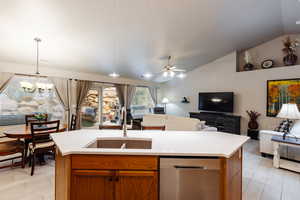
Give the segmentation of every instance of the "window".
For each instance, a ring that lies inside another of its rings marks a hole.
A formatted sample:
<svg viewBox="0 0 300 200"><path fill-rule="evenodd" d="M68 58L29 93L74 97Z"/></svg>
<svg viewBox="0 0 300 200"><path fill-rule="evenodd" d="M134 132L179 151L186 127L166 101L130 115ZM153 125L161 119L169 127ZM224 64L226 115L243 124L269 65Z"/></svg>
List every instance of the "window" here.
<svg viewBox="0 0 300 200"><path fill-rule="evenodd" d="M116 88L114 87L104 87L103 90L102 112L102 124L107 125L116 124L120 124L120 112L121 108L117 94Z"/></svg>
<svg viewBox="0 0 300 200"><path fill-rule="evenodd" d="M94 128L98 129L99 124L106 125L111 125L120 124L120 110L121 108L119 100L116 89L116 87L109 85L104 85L94 84L94 86L89 90L82 107L82 126L86 128Z"/></svg>
<svg viewBox="0 0 300 200"><path fill-rule="evenodd" d="M85 127L92 127L97 126L97 124L99 121L99 90L96 88L94 88L89 90L85 99L84 100L82 107L82 117L81 115L82 122L82 126Z"/></svg>
<svg viewBox="0 0 300 200"><path fill-rule="evenodd" d="M136 89L131 105L136 106L136 105L148 107L149 108L154 106L154 104L148 88L146 87L136 87Z"/></svg>
<svg viewBox="0 0 300 200"><path fill-rule="evenodd" d="M64 109L54 90L50 88L38 89L37 84L41 83L44 85L51 85L51 81L46 78L41 78L22 76L14 76L10 81L4 91L0 95L0 109L1 125L7 125L20 124L24 123L24 115L28 114L37 113L48 113L51 120L64 120ZM21 83L25 83L30 86L30 91L29 89L25 91L21 86Z"/></svg>

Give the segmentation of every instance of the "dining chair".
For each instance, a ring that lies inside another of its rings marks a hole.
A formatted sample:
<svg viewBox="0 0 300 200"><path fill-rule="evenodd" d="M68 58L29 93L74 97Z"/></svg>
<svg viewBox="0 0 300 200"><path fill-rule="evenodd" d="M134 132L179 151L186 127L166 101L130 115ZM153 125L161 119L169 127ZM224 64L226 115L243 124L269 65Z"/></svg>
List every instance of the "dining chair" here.
<svg viewBox="0 0 300 200"><path fill-rule="evenodd" d="M1 157L4 156L4 159L0 159L0 162L12 161L13 162L9 165L6 165L0 166L0 170L2 168L8 167L12 167L20 165L21 165L23 169L25 165L24 158L25 160L24 151L24 142L23 142L19 140L6 137L4 134L0 133L0 155ZM15 163L14 162L15 159L18 159L21 158L21 162ZM21 156L17 155L18 153L22 155Z"/></svg>
<svg viewBox="0 0 300 200"><path fill-rule="evenodd" d="M158 130L165 131L165 126L142 126L141 129L144 130Z"/></svg>
<svg viewBox="0 0 300 200"><path fill-rule="evenodd" d="M36 122L30 123L31 133L32 137L32 141L29 145L29 149L30 155L29 165L31 165L31 177L34 173L35 165L35 158L37 154L44 154L50 152L52 152L54 156L55 154L55 144L50 137L51 132L52 133L58 133L59 131L60 122L61 121L57 120L56 121L40 122Z"/></svg>
<svg viewBox="0 0 300 200"><path fill-rule="evenodd" d="M69 130L71 131L76 130L76 129L77 121L76 123L77 119L77 116L73 114L72 113L71 119L70 126Z"/></svg>
<svg viewBox="0 0 300 200"><path fill-rule="evenodd" d="M37 122L44 122L48 121L48 115L49 114L45 113L45 118L42 120L38 120L35 118L35 114L33 114L25 115L25 120L26 126L29 126L30 123Z"/></svg>

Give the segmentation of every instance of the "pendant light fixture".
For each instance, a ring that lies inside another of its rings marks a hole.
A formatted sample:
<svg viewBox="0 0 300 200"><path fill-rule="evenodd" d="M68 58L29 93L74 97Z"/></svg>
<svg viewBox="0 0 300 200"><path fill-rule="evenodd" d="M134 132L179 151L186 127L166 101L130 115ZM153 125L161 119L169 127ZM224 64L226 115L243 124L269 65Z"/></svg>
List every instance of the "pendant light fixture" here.
<svg viewBox="0 0 300 200"><path fill-rule="evenodd" d="M36 41L36 49L37 47L36 56L37 56L36 63L36 75L40 75L39 68L39 44L42 40L40 38L36 37L37 38L34 38L35 43Z"/></svg>
<svg viewBox="0 0 300 200"><path fill-rule="evenodd" d="M50 93L53 88L53 84L49 83L45 83L45 81L42 81L40 77L39 66L39 44L42 40L39 38L38 37L34 38L34 40L36 43L36 73L35 71L36 79L35 84L29 83L31 82L24 81L20 82L20 84L24 91L27 92L31 93L35 92L36 89L38 89L38 92L41 93L49 92Z"/></svg>

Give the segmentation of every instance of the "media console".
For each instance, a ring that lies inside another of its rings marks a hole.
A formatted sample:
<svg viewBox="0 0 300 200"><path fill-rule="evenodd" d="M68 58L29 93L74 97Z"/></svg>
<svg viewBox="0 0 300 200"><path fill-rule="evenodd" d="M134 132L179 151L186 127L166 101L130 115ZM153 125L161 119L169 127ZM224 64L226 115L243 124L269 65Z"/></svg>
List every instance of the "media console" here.
<svg viewBox="0 0 300 200"><path fill-rule="evenodd" d="M215 127L219 130L218 131L236 134L240 135L241 134L240 125L241 117L239 116L227 114L220 113L200 112L190 112L190 118L196 118L201 120L202 121L206 121L206 125Z"/></svg>

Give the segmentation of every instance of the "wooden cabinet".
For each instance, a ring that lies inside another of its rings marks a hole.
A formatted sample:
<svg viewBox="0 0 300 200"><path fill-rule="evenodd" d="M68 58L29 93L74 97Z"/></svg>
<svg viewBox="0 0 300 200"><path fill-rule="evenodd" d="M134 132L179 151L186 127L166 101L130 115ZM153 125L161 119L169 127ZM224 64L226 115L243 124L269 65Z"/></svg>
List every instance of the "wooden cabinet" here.
<svg viewBox="0 0 300 200"><path fill-rule="evenodd" d="M110 155L106 156L100 155L73 155L64 157L57 151L56 164L56 184L55 191L56 200L128 200L158 200L158 157L154 156L128 156Z"/></svg>
<svg viewBox="0 0 300 200"><path fill-rule="evenodd" d="M217 128L219 130L218 131L236 134L241 135L240 126L241 117L239 116L227 114L214 113L200 112L190 112L190 116L191 118L195 118L206 122L206 125L212 126Z"/></svg>
<svg viewBox="0 0 300 200"><path fill-rule="evenodd" d="M72 172L71 189L72 189L71 198L73 200L82 200L86 199L91 200L114 200L114 183L112 179L114 175L114 171L102 170L73 170Z"/></svg>
<svg viewBox="0 0 300 200"><path fill-rule="evenodd" d="M75 155L63 156L57 150L56 159L55 200L158 200L159 194L159 169L158 156L98 155ZM220 200L242 200L242 149L240 149L229 158L219 158L219 184L215 184L220 192Z"/></svg>
<svg viewBox="0 0 300 200"><path fill-rule="evenodd" d="M71 191L72 189L71 198L73 200L82 200L86 199L91 200L156 200L158 195L157 184L157 172L153 171L127 171L105 170L73 170L72 172Z"/></svg>
<svg viewBox="0 0 300 200"><path fill-rule="evenodd" d="M241 147L234 155L227 159L222 159L222 177L221 182L220 180L222 186L223 196L222 200L242 200L242 164L243 156L242 158L243 152Z"/></svg>
<svg viewBox="0 0 300 200"><path fill-rule="evenodd" d="M158 196L158 179L157 172L153 171L119 171L118 173L117 171L116 193L116 200L156 200Z"/></svg>

